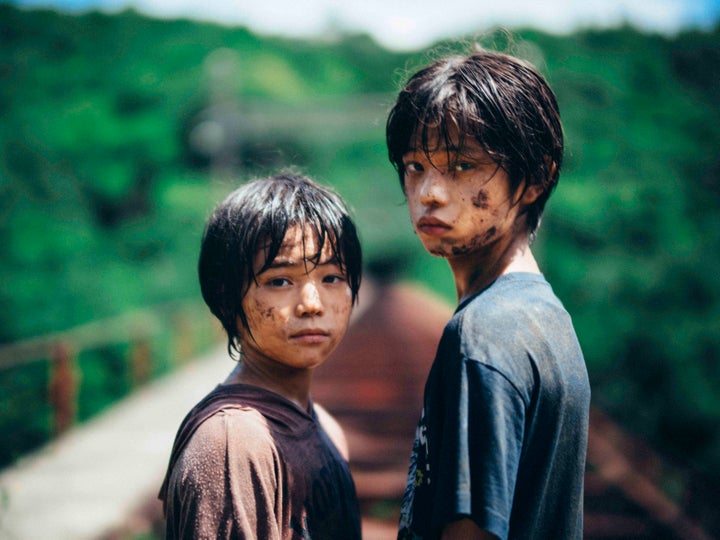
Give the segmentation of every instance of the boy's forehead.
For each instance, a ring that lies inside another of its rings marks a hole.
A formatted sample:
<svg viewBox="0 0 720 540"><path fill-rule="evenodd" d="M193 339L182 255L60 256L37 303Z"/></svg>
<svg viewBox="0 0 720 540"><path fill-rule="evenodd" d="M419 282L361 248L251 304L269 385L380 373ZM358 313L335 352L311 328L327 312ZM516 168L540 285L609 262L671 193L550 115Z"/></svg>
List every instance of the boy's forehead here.
<svg viewBox="0 0 720 540"><path fill-rule="evenodd" d="M323 263L334 257L330 239L326 237L322 247L322 252L319 251L320 240L315 230L308 225L303 228L299 225L294 225L288 229L276 255L273 261L273 265L277 264L290 265L304 264L309 261L316 263ZM264 266L270 245L265 243L256 255L256 265L260 267Z"/></svg>
<svg viewBox="0 0 720 540"><path fill-rule="evenodd" d="M428 149L432 151L442 149L458 150L466 146L470 143L475 142L474 137L468 136L460 130L452 119L446 119L445 121L428 123L418 123L413 130L408 141L408 145L413 149Z"/></svg>
<svg viewBox="0 0 720 540"><path fill-rule="evenodd" d="M456 154L480 158L485 157L489 157L487 150L472 136L461 137L456 133L451 132L446 135L441 133L439 129L431 129L424 134L421 132L416 132L410 140L408 146L407 153L450 154Z"/></svg>
<svg viewBox="0 0 720 540"><path fill-rule="evenodd" d="M420 150L425 149L436 150L450 142L455 146L460 141L457 133L449 132L445 133L440 126L434 126L418 124L413 131L408 142L409 150Z"/></svg>
<svg viewBox="0 0 720 540"><path fill-rule="evenodd" d="M317 231L311 225L300 226L302 225L292 225L287 231L281 245L281 252L296 251L302 251L308 253L317 253L320 242ZM328 247L326 241L324 248Z"/></svg>

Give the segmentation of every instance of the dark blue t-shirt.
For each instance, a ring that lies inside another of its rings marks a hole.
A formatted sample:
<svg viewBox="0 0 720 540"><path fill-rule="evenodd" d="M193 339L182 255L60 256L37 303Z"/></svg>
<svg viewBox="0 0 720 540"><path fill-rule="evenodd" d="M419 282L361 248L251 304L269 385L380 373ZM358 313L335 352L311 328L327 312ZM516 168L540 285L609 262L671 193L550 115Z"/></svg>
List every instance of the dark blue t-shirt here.
<svg viewBox="0 0 720 540"><path fill-rule="evenodd" d="M425 388L423 414L418 425L400 520L399 539L439 538L445 524L466 517L501 539L582 539L583 484L587 439L590 391L585 363L570 317L544 278L536 273L513 273L499 277L491 286L461 304L444 330Z"/></svg>

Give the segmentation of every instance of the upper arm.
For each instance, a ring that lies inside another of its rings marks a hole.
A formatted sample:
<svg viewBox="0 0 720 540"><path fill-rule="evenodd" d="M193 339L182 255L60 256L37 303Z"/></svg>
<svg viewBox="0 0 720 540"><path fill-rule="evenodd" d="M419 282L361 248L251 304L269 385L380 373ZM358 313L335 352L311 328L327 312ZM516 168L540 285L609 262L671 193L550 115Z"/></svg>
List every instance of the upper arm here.
<svg viewBox="0 0 720 540"><path fill-rule="evenodd" d="M322 407L318 403L313 404L316 414L321 425L336 447L345 460L349 461L349 447L343 430L339 423Z"/></svg>
<svg viewBox="0 0 720 540"><path fill-rule="evenodd" d="M181 455L172 474L169 494L168 527L174 527L178 537L187 538L191 537L210 538L232 536L242 536L252 538L276 538L275 494L278 484L276 463L277 458L271 436L262 423L264 419L256 411L234 410L213 415L199 426Z"/></svg>
<svg viewBox="0 0 720 540"><path fill-rule="evenodd" d="M475 526L502 536L508 529L519 461L522 450L524 422L524 403L514 387L503 374L483 363L467 359L458 365L457 380L444 393L442 419L444 430L436 452L437 467L433 479L437 481L436 492L435 522L439 525L451 524L453 528ZM468 524L455 521L459 515L473 518Z"/></svg>

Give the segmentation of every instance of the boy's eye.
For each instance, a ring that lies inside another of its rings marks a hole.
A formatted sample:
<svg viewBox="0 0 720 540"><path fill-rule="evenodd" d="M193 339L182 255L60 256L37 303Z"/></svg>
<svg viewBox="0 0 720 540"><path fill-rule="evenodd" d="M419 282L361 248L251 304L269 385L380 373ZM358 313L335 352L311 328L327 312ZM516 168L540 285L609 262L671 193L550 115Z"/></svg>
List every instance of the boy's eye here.
<svg viewBox="0 0 720 540"><path fill-rule="evenodd" d="M416 162L411 161L404 163L405 172L409 173L412 173L423 172L424 170L423 166L420 163Z"/></svg>
<svg viewBox="0 0 720 540"><path fill-rule="evenodd" d="M474 169L475 167L472 163L466 162L458 162L453 165L453 170L456 172L466 172Z"/></svg>
<svg viewBox="0 0 720 540"><path fill-rule="evenodd" d="M323 278L323 282L331 284L346 282L345 276L341 274L330 274L332 275L328 275Z"/></svg>
<svg viewBox="0 0 720 540"><path fill-rule="evenodd" d="M272 287L284 287L290 285L290 280L286 278L281 277L277 277L272 279L267 282L268 285Z"/></svg>

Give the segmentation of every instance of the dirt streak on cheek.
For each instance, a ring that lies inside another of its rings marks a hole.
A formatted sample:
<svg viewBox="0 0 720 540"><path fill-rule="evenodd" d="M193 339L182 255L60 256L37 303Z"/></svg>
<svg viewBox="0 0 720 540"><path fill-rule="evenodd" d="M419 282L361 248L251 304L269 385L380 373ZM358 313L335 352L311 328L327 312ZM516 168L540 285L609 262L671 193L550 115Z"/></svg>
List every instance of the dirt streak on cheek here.
<svg viewBox="0 0 720 540"><path fill-rule="evenodd" d="M489 198L487 192L484 190L480 190L471 200L472 204L476 207L482 209L487 209L489 206L488 200Z"/></svg>
<svg viewBox="0 0 720 540"><path fill-rule="evenodd" d="M254 300L253 304L254 312L257 316L258 319L273 319L275 312L275 307L267 305L262 302L258 300Z"/></svg>
<svg viewBox="0 0 720 540"><path fill-rule="evenodd" d="M346 316L351 312L352 308L352 304L349 300L348 302L333 303L332 307L332 311L335 316Z"/></svg>
<svg viewBox="0 0 720 540"><path fill-rule="evenodd" d="M482 234L474 237L472 239L469 243L458 246L453 246L452 251L453 255L458 256L468 254L473 252L481 246L485 245L493 240L493 239L497 234L497 229L493 226Z"/></svg>

